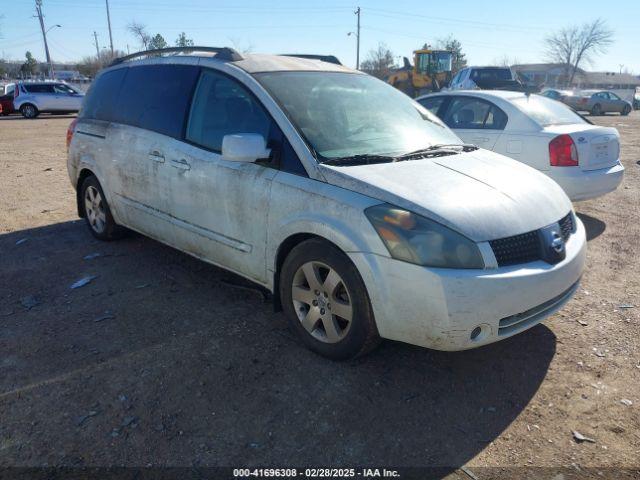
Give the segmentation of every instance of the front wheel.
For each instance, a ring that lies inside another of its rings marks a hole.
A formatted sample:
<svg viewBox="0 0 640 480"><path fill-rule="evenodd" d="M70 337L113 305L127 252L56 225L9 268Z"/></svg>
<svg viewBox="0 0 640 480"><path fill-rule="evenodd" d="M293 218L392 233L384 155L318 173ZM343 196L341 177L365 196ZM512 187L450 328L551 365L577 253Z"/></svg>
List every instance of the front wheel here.
<svg viewBox="0 0 640 480"><path fill-rule="evenodd" d="M113 240L121 237L123 233L123 228L116 224L111 213L110 209L103 191L96 177L92 175L84 180L81 187L80 196L81 207L86 223L90 230L93 236L101 240Z"/></svg>
<svg viewBox="0 0 640 480"><path fill-rule="evenodd" d="M26 104L21 106L20 111L24 118L31 119L32 119L36 118L39 114L38 108L31 104Z"/></svg>
<svg viewBox="0 0 640 480"><path fill-rule="evenodd" d="M301 243L292 250L284 262L280 276L280 296L285 313L292 328L307 347L313 351L331 359L342 360L365 354L377 346L379 339L372 310L366 288L356 268L345 254L329 243L319 239L312 239Z"/></svg>
<svg viewBox="0 0 640 480"><path fill-rule="evenodd" d="M624 116L628 116L631 111L631 107L629 105L625 105L622 112L620 113Z"/></svg>

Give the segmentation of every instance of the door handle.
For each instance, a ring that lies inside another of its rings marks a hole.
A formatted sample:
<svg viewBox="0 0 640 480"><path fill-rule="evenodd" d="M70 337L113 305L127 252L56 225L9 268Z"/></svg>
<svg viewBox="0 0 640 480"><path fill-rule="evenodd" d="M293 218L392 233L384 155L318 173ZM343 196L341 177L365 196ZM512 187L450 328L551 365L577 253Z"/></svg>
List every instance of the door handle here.
<svg viewBox="0 0 640 480"><path fill-rule="evenodd" d="M165 158L163 154L159 151L155 150L151 150L148 155L150 160L160 163L164 163L165 162Z"/></svg>
<svg viewBox="0 0 640 480"><path fill-rule="evenodd" d="M190 164L185 159L181 159L177 160L173 159L171 161L171 166L178 169L183 170L190 170Z"/></svg>

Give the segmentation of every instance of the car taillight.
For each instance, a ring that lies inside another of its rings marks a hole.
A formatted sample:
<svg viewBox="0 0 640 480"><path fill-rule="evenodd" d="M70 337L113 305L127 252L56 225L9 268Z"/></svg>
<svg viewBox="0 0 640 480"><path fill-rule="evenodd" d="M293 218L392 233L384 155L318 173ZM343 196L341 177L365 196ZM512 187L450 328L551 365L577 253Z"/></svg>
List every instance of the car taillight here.
<svg viewBox="0 0 640 480"><path fill-rule="evenodd" d="M582 104L586 104L588 102L588 98L584 98L584 97L580 99L580 103Z"/></svg>
<svg viewBox="0 0 640 480"><path fill-rule="evenodd" d="M575 144L570 135L564 134L554 138L549 144L549 150L550 166L578 166L578 152Z"/></svg>
<svg viewBox="0 0 640 480"><path fill-rule="evenodd" d="M78 120L74 119L70 124L67 131L66 136L66 141L67 151L68 151L72 140L76 125Z"/></svg>

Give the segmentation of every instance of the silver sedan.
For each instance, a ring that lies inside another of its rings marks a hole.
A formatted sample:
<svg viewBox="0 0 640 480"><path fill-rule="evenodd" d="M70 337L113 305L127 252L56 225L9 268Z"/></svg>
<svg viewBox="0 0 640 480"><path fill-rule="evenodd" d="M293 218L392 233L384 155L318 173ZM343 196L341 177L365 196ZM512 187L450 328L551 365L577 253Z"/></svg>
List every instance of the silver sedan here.
<svg viewBox="0 0 640 480"><path fill-rule="evenodd" d="M631 112L632 108L631 103L622 99L614 93L609 91L591 90L585 90L575 95L562 97L562 101L575 110L588 112L592 115L602 115L611 112L619 113L626 116Z"/></svg>

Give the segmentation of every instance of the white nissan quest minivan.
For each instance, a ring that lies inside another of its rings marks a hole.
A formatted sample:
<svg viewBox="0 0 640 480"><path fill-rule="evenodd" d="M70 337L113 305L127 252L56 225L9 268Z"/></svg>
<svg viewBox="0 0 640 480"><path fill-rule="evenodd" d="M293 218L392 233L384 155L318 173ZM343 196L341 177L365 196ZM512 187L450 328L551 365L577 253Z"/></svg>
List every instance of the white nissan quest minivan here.
<svg viewBox="0 0 640 480"><path fill-rule="evenodd" d="M241 55L231 49L194 47L141 53L119 59L94 80L80 114L68 131L68 171L77 193L78 212L97 239L118 239L125 227L241 275L273 292L275 307L283 309L292 327L309 348L330 358L343 359L366 353L383 337L439 350L464 350L501 340L530 328L560 308L575 293L585 263L586 233L563 190L546 176L525 165L489 151L463 144L438 118L396 89L370 76L341 66L333 57Z"/></svg>

